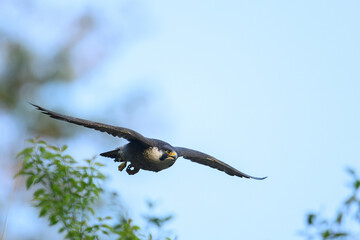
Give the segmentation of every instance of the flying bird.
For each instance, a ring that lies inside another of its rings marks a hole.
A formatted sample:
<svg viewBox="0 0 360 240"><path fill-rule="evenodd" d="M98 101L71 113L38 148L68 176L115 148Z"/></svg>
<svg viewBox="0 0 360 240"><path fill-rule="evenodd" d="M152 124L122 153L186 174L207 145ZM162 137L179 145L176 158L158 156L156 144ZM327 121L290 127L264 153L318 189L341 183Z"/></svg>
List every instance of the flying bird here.
<svg viewBox="0 0 360 240"><path fill-rule="evenodd" d="M217 159L207 154L191 149L180 147L175 147L161 140L148 138L133 130L126 128L114 126L87 120L64 115L46 109L34 104L30 103L44 114L48 115L52 118L82 126L103 132L105 132L113 136L125 139L130 142L114 150L99 154L104 157L113 158L115 162L121 162L118 168L119 172L126 168L126 172L130 175L136 174L140 169L157 172L171 167L180 156L191 161L211 167L227 173L228 175L262 180L266 178L266 177L259 178L248 175Z"/></svg>

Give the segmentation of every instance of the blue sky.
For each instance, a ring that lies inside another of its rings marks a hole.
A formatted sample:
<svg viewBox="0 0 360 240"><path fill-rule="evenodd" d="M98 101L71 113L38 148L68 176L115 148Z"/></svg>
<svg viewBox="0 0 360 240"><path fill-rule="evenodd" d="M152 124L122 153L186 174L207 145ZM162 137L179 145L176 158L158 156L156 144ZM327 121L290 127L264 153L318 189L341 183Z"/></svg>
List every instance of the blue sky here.
<svg viewBox="0 0 360 240"><path fill-rule="evenodd" d="M141 3L148 22L140 28L143 34L140 40L113 50L111 57L99 68L77 82L72 90L66 93L66 99L73 103L66 113L85 118L96 115L96 109L112 101L126 98L131 93L147 95L147 105L136 110L126 122L146 136L163 139L176 146L182 146L196 149L212 155L248 174L256 176L269 176L265 181L248 180L229 176L213 169L180 159L171 169L158 173L143 171L133 177L118 172L115 164L109 162L105 171L111 176L110 187L120 192L131 216L138 220L146 210L144 199L150 199L158 202L161 213L173 213L176 217L169 227L177 233L180 239L300 239L296 233L303 228L306 213L311 210L320 210L326 215L332 213L347 193L346 184L348 179L344 170L348 166L354 166L359 172L360 102L360 64L359 3L355 1L185 1L152 1ZM115 147L118 143L112 142L108 145L93 143L81 147L81 137L72 143L84 151L68 149L80 157L88 157ZM109 117L108 124L122 125L120 113ZM87 136L96 138L103 135L95 133ZM91 108L94 115L88 114Z"/></svg>
<svg viewBox="0 0 360 240"><path fill-rule="evenodd" d="M264 181L256 181L239 179L187 161L180 160L169 170L156 174L144 172L135 177L118 174L112 167L114 188L118 188L132 211L138 212L144 198L150 198L160 202L165 211L173 212L177 216L171 225L182 239L251 239L296 239L298 230L303 228L306 213L311 210L321 210L325 215L331 213L347 194L345 167L352 166L359 169L359 137L360 133L359 86L359 4L354 1L304 1L300 2L278 1L254 1L250 3L241 1L184 1L174 2L156 1L147 4L149 14L153 17L148 36L125 51L121 49L118 60L115 56L102 71L102 76L108 76L105 84L98 82L99 76L93 76L94 86L124 86L119 95L139 86L147 86L155 97L150 104L157 114L150 120L164 122L166 129L153 131L145 118L139 130L148 136L165 139L175 145L190 147L209 153L249 174L270 177ZM118 76L118 82L114 83L114 76Z"/></svg>

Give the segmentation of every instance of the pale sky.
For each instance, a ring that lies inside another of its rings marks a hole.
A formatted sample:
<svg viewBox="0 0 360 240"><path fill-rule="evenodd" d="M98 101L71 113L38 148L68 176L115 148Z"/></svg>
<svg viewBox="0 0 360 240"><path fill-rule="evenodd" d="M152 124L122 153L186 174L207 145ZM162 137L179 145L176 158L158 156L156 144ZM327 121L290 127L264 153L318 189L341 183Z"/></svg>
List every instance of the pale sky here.
<svg viewBox="0 0 360 240"><path fill-rule="evenodd" d="M222 172L181 159L170 169L157 173L142 171L134 176L118 172L116 164L108 162L105 172L112 176L109 184L113 190L119 191L131 216L140 221L142 213L146 212L145 199L157 201L162 213L173 213L175 218L169 225L181 239L236 239L277 240L301 239L297 234L304 226L306 212L321 210L325 215L333 213L347 194L345 167L352 166L359 171L360 115L360 67L359 1L186 1L141 1L148 23L141 26L144 33L139 40L116 49L101 67L77 82L67 96L74 103L66 113L86 118L91 108L124 98L131 94L148 94L147 105L137 110L130 120L121 120L121 114L108 117L108 124L119 125L126 122L146 136L169 141L172 145L193 148L210 154L248 174L268 178L262 181L251 180L228 176ZM95 140L88 146L82 146L85 152L73 149L71 143L79 147L82 142L69 143L69 151L82 157L89 157L117 146L114 142L98 145ZM95 138L103 135L99 133L87 136Z"/></svg>
<svg viewBox="0 0 360 240"><path fill-rule="evenodd" d="M251 3L235 1L183 1L175 2L157 1L146 5L153 18L154 32L134 45L118 59L114 58L103 71L108 74L108 87L113 88L114 74L128 80L116 82L118 86L128 86L147 85L156 97L151 106L158 111L159 120L167 123L165 131L154 133L145 118L140 130L152 137L162 138L176 145L194 148L209 153L249 174L270 177L263 181L239 179L181 159L169 170L156 174L144 172L135 177L118 174L114 168L113 186L122 192L132 211L137 212L144 198L159 200L164 209L174 213L176 217L171 225L182 239L240 239L296 239L298 231L304 227L306 212L313 210L322 210L325 214L334 210L347 194L345 167L352 166L359 169L360 103L359 48L359 2L323 1L319 2L257 1ZM126 87L119 94L126 92Z"/></svg>

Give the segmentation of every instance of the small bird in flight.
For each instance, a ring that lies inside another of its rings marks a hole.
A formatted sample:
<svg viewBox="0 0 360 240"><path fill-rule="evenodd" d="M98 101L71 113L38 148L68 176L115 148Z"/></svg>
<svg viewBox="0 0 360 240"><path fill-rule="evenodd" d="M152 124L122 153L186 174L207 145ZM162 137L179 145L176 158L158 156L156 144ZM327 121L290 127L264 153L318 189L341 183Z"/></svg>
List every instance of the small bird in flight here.
<svg viewBox="0 0 360 240"><path fill-rule="evenodd" d="M110 134L116 137L123 138L129 141L129 143L114 150L102 153L99 155L110 158L113 158L115 162L121 162L118 168L119 172L126 168L126 172L130 175L136 174L140 169L157 172L171 167L180 156L191 161L211 167L227 173L228 175L262 180L266 178L266 177L259 178L248 175L213 157L204 153L191 149L180 147L172 147L169 143L156 139L147 138L135 131L127 128L119 127L68 116L60 114L30 103L44 114L48 115L52 118L68 122Z"/></svg>

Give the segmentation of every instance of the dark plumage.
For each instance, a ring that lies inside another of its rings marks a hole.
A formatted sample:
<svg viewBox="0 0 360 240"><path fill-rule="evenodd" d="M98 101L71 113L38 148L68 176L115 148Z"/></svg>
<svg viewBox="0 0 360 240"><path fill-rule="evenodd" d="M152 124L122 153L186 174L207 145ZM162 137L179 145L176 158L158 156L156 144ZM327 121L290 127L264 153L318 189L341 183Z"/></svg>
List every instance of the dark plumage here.
<svg viewBox="0 0 360 240"><path fill-rule="evenodd" d="M77 118L64 115L54 112L33 104L31 104L43 113L53 118L100 131L105 132L114 136L126 139L130 142L121 147L114 150L102 153L100 155L105 157L114 158L116 162L122 162L119 166L119 171L122 171L126 166L128 161L130 164L126 168L127 173L132 175L137 173L141 169L157 172L170 167L174 164L179 156L197 163L209 166L224 172L232 176L236 176L261 180L265 179L266 177L261 178L250 176L211 156L195 150L179 147L174 147L163 141L156 139L147 138L135 131L127 128L113 126L105 124Z"/></svg>

